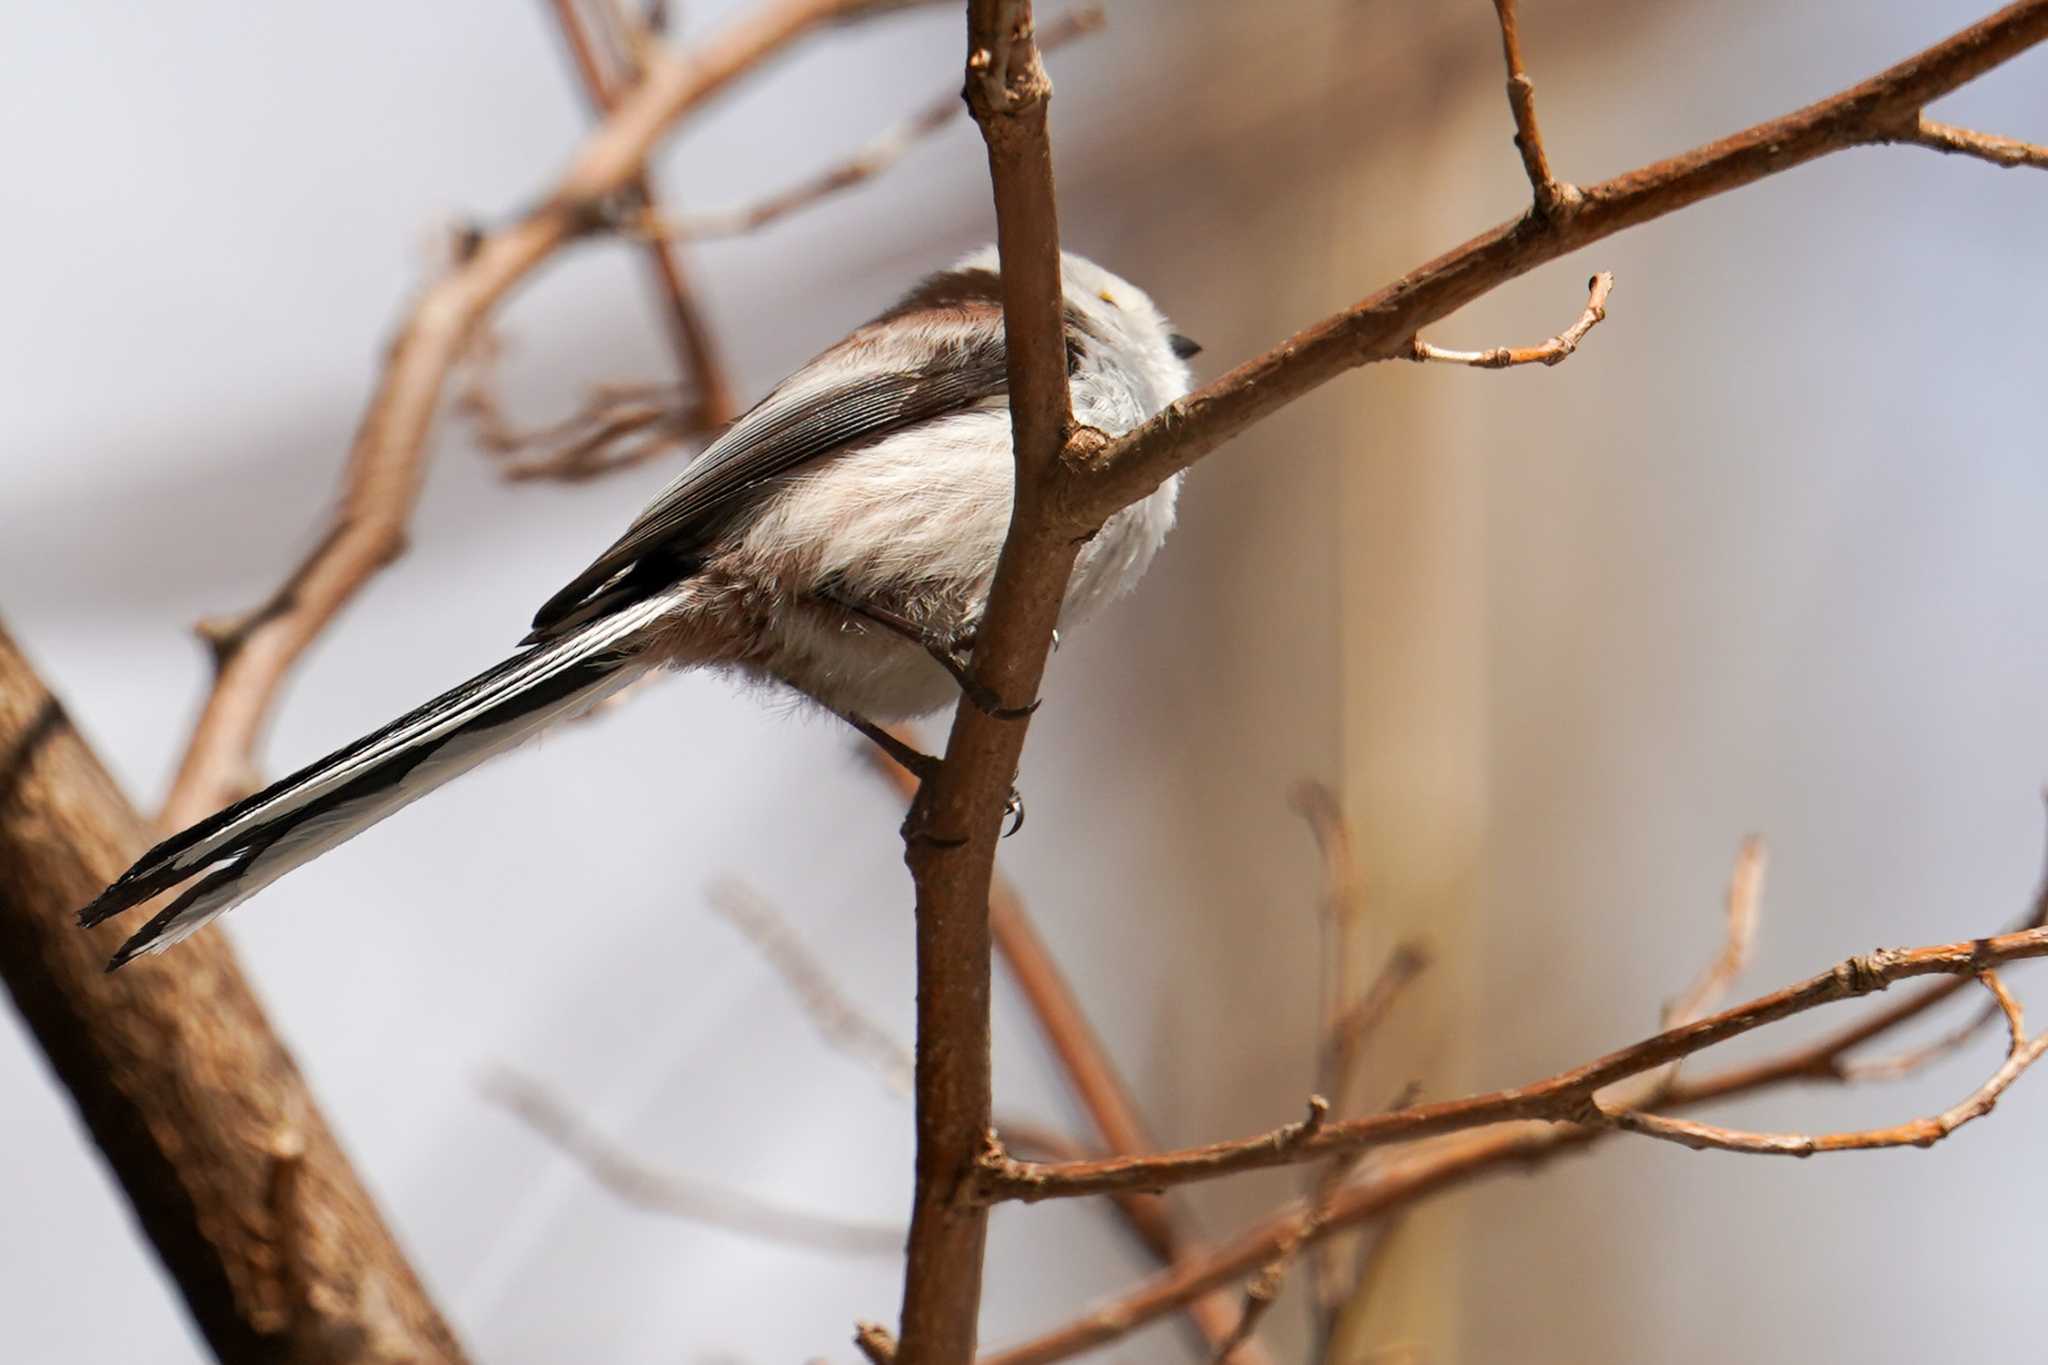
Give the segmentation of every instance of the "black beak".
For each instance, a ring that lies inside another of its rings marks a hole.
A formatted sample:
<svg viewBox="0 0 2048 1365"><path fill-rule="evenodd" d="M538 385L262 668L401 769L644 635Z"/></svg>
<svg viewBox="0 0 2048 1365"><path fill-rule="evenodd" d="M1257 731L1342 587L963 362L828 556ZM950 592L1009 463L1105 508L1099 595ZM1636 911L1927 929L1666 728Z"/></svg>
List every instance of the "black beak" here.
<svg viewBox="0 0 2048 1365"><path fill-rule="evenodd" d="M1201 353L1203 347L1189 336L1176 332L1169 336L1169 346L1176 357L1184 361L1188 360Z"/></svg>

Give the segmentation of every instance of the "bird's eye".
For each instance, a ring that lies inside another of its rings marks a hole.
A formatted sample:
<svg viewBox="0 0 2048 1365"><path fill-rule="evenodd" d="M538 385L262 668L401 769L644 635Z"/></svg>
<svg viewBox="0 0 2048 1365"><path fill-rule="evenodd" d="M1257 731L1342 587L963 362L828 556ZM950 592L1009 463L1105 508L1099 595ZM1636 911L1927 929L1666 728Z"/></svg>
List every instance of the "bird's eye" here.
<svg viewBox="0 0 2048 1365"><path fill-rule="evenodd" d="M1176 332L1169 336L1169 346L1174 355L1181 360L1188 360L1199 354L1203 349L1201 345L1189 336Z"/></svg>
<svg viewBox="0 0 2048 1365"><path fill-rule="evenodd" d="M1105 303L1113 306L1117 306L1117 300L1109 290L1105 289L1098 292L1098 298Z"/></svg>

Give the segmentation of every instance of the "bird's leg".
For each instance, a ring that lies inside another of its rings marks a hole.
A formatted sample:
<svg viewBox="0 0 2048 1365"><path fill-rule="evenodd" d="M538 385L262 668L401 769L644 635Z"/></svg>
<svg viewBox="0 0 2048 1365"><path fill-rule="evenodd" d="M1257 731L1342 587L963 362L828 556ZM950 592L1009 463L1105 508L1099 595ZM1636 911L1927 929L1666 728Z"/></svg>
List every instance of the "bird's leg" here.
<svg viewBox="0 0 2048 1365"><path fill-rule="evenodd" d="M952 676L966 698L986 714L998 719L1009 720L1023 719L1035 712L1040 703L1036 700L1024 707L1005 707L994 692L974 679L971 673L969 657L972 647L972 635L949 641L937 641L905 617L884 607L859 601L828 587L820 590L821 599L850 612L921 647Z"/></svg>
<svg viewBox="0 0 2048 1365"><path fill-rule="evenodd" d="M921 800L923 786L935 776L942 761L909 745L885 728L853 712L828 708L879 748L892 760L919 780ZM1012 821L1002 836L1007 838L1021 829L1025 816L1024 802L1018 790L1012 785L1005 805L1005 814ZM949 846L956 846L964 840L942 839L919 830L912 832L912 837ZM915 803L906 824L917 817Z"/></svg>

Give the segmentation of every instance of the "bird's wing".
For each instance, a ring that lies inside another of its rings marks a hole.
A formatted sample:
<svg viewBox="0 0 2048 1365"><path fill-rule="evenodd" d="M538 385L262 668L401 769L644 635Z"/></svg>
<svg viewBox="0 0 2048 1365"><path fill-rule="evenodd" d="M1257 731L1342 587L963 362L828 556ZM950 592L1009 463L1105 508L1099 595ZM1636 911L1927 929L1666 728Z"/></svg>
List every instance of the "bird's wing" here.
<svg viewBox="0 0 2048 1365"><path fill-rule="evenodd" d="M651 502L618 540L540 608L534 619L536 637L551 632L618 576L653 554L686 556L732 513L750 504L764 484L815 458L969 406L1007 391L1005 350L1000 327L933 327L927 336L941 350L941 363L932 364L932 346L913 347L861 332L798 371L734 424Z"/></svg>

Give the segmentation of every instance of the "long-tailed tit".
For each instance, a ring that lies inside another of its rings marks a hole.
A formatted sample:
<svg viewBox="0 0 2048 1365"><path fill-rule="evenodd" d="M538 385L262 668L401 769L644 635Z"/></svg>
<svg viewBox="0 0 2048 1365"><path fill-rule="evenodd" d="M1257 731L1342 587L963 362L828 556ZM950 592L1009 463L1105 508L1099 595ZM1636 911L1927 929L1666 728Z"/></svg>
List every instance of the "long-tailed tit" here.
<svg viewBox="0 0 2048 1365"><path fill-rule="evenodd" d="M876 723L928 714L955 698L1011 516L1014 468L996 251L988 247L922 282L896 305L791 375L696 458L599 557L541 607L521 650L468 682L157 845L79 914L92 926L189 880L192 884L121 947L109 967L172 945L282 876L462 773L657 668L717 667L792 687L881 740ZM1135 427L1187 391L1194 344L1174 332L1144 292L1088 261L1069 254L1063 260L1064 316L1075 419L1114 435ZM1172 527L1179 475L1114 517L1082 549L1063 601L1068 623L1135 584Z"/></svg>

